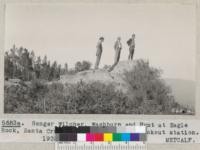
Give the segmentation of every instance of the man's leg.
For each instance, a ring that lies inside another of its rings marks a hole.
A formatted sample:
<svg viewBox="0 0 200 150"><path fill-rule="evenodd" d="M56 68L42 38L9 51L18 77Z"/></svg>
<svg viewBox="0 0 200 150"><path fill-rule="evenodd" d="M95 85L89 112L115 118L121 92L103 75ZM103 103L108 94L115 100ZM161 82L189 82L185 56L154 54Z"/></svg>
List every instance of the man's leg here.
<svg viewBox="0 0 200 150"><path fill-rule="evenodd" d="M108 71L109 71L109 72L113 70L116 65L118 64L120 57L120 51L119 51L115 53L115 59L114 63Z"/></svg>
<svg viewBox="0 0 200 150"><path fill-rule="evenodd" d="M132 54L131 56L132 52L130 48L129 49L129 53L128 60L131 60L131 58Z"/></svg>
<svg viewBox="0 0 200 150"><path fill-rule="evenodd" d="M131 60L133 60L133 52L131 52Z"/></svg>
<svg viewBox="0 0 200 150"><path fill-rule="evenodd" d="M131 60L133 60L134 50L135 49L132 49L131 54Z"/></svg>
<svg viewBox="0 0 200 150"><path fill-rule="evenodd" d="M130 53L129 51L128 60L130 60Z"/></svg>
<svg viewBox="0 0 200 150"><path fill-rule="evenodd" d="M120 59L121 51L121 49L118 53L117 62L118 63Z"/></svg>
<svg viewBox="0 0 200 150"><path fill-rule="evenodd" d="M100 61L101 55L100 55L96 57L95 69L98 69Z"/></svg>

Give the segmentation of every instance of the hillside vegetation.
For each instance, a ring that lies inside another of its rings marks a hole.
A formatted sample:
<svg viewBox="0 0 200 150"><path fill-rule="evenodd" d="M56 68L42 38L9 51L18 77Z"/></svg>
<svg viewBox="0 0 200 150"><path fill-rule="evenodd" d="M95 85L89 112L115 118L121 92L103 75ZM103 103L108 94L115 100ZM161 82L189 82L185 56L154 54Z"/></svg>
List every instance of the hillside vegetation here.
<svg viewBox="0 0 200 150"><path fill-rule="evenodd" d="M34 79L29 81L15 80L7 80L4 87L5 91L5 106L4 104L5 113L55 113L78 114L194 114L191 111L176 103L170 87L166 85L164 81L161 77L162 71L150 66L149 62L144 60L136 60L132 62L128 61L120 62L112 72L108 72L106 69L94 70L89 69L90 67L86 69L82 69L79 71L74 71L68 72L60 76L59 79L54 80Z"/></svg>

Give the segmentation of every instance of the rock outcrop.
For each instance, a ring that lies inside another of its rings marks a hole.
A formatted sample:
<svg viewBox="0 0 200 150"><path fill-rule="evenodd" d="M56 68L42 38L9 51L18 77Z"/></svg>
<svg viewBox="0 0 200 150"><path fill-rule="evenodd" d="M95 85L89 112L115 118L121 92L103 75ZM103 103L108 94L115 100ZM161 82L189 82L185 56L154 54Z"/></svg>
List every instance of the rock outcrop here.
<svg viewBox="0 0 200 150"><path fill-rule="evenodd" d="M124 72L125 72L132 69L134 66L134 61L122 61L124 62L119 62L115 68L110 73L109 71L104 69L94 70L90 70L84 71L77 73L74 75L70 75L68 74L61 76L60 80L58 82L65 84L65 83L74 84L81 81L88 83L92 82L97 81L107 84L113 83L111 84L115 85L116 89L125 92L127 91L129 86L128 85L124 79Z"/></svg>

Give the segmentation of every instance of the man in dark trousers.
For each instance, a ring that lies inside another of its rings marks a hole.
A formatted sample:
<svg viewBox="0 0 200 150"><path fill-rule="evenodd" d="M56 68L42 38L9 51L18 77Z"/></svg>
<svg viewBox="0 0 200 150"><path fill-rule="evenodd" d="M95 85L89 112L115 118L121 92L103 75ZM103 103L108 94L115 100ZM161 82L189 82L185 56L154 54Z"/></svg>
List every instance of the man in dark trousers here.
<svg viewBox="0 0 200 150"><path fill-rule="evenodd" d="M95 69L98 69L101 57L103 49L102 44L104 41L104 37L100 37L96 47L97 49L96 54L96 58Z"/></svg>
<svg viewBox="0 0 200 150"><path fill-rule="evenodd" d="M133 34L131 38L127 41L127 43L129 47L129 53L128 60L133 60L133 57L135 49L135 34Z"/></svg>

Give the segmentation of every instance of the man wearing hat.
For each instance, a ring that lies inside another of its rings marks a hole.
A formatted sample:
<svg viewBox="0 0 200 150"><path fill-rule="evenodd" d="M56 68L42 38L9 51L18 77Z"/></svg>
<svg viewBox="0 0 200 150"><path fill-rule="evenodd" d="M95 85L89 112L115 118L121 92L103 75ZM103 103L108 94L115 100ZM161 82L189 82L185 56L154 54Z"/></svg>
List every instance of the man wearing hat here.
<svg viewBox="0 0 200 150"><path fill-rule="evenodd" d="M102 44L104 41L104 37L100 37L97 44L96 49L97 47L96 58L95 69L98 69L101 57L103 49Z"/></svg>

